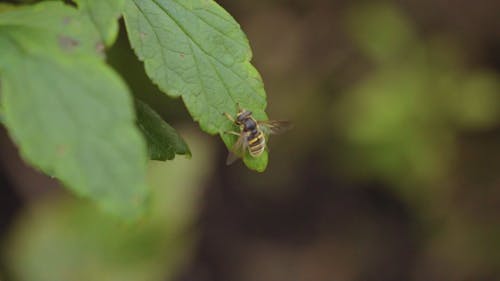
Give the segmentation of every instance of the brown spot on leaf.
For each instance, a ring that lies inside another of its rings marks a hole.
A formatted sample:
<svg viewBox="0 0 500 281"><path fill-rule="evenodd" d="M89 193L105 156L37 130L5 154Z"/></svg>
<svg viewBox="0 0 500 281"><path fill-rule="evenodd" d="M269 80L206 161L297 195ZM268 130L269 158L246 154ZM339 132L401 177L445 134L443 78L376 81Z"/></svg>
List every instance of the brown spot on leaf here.
<svg viewBox="0 0 500 281"><path fill-rule="evenodd" d="M61 157L65 155L67 152L67 146L62 144L57 146L56 151L57 156Z"/></svg>
<svg viewBox="0 0 500 281"><path fill-rule="evenodd" d="M95 45L97 46L95 47L97 52L102 55L104 55L105 51L105 44L103 42L99 42Z"/></svg>
<svg viewBox="0 0 500 281"><path fill-rule="evenodd" d="M147 34L143 32L140 32L139 35L140 38L143 39L147 36Z"/></svg>
<svg viewBox="0 0 500 281"><path fill-rule="evenodd" d="M69 25L71 23L72 19L71 17L64 17L63 20L63 24L65 25Z"/></svg>
<svg viewBox="0 0 500 281"><path fill-rule="evenodd" d="M64 50L70 51L79 45L79 41L68 36L62 35L61 34L58 38L60 47Z"/></svg>
<svg viewBox="0 0 500 281"><path fill-rule="evenodd" d="M180 58L182 58L182 60L185 56L185 54L184 53L180 53Z"/></svg>

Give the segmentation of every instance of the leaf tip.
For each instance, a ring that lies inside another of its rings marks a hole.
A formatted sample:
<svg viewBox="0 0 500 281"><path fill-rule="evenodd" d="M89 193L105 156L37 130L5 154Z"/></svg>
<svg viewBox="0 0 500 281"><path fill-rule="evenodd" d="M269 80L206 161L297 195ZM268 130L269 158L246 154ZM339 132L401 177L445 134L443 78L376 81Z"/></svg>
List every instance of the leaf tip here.
<svg viewBox="0 0 500 281"><path fill-rule="evenodd" d="M261 173L265 171L267 167L268 163L268 153L266 150L262 155L256 158L252 157L247 153L243 159L243 161L248 168L254 171Z"/></svg>

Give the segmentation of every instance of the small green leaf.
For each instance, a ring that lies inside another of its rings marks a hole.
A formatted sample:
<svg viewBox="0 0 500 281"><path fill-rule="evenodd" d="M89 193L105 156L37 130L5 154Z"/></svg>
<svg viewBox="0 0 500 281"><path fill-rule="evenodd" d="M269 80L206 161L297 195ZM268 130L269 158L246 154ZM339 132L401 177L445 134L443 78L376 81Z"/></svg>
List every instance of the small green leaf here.
<svg viewBox="0 0 500 281"><path fill-rule="evenodd" d="M135 124L133 105L128 89L119 76L94 53L83 50L78 55L58 47L57 36L64 29L65 21L57 20L53 17L72 18L75 10L60 3L48 2L0 14L0 97L3 108L4 122L24 159L46 173L59 179L69 188L79 194L93 199L106 209L125 218L134 218L140 214L148 192L145 182L147 156L145 144ZM33 16L41 21L40 26L22 25L11 13L21 17ZM76 41L81 42L95 35L82 33L82 37L72 37ZM81 30L94 27L89 21L86 26L79 26Z"/></svg>
<svg viewBox="0 0 500 281"><path fill-rule="evenodd" d="M257 119L262 120L268 119L265 112L266 98L261 76L250 62L252 54L247 38L236 21L221 7L212 0L181 1L177 0L127 0L125 7L124 17L131 44L139 58L144 61L147 74L164 92L173 97L181 96L194 120L198 121L202 129L211 134L220 134L228 148L233 147L236 137L223 133L238 128L222 114L225 112L235 116L238 103L244 108L252 111ZM260 171L264 170L267 164L267 152L261 157L254 159L247 154L244 161L249 168Z"/></svg>
<svg viewBox="0 0 500 281"><path fill-rule="evenodd" d="M160 160L162 161L175 159L174 158L176 154L191 156L191 153L187 145L180 135L176 131L176 130L167 123L151 108L143 102L136 100L137 118L138 125L147 141L150 159L155 160Z"/></svg>
<svg viewBox="0 0 500 281"><path fill-rule="evenodd" d="M123 7L125 0L75 0L79 7L84 13L88 14L89 18L93 21L99 32L102 39L105 43L106 46L110 46L113 44L117 37L119 29L118 20L121 15Z"/></svg>

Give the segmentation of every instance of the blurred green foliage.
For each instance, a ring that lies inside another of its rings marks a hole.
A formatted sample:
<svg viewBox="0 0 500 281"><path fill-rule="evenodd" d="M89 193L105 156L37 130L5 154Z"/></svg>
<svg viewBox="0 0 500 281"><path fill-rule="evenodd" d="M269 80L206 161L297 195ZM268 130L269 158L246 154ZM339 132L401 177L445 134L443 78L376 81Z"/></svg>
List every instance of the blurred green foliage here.
<svg viewBox="0 0 500 281"><path fill-rule="evenodd" d="M500 85L496 74L486 70L466 69L462 64L460 52L451 41L445 39L424 41L418 38L412 26L400 12L390 5L368 5L356 8L347 20L356 43L373 65L370 73L339 98L333 109L335 125L340 131L349 147L346 158L350 160L349 168L355 176L363 175L391 183L396 187L402 187L406 196L419 196L422 188L439 189L443 181L449 174L457 154L456 137L462 132L472 130L483 130L499 124L500 110Z"/></svg>
<svg viewBox="0 0 500 281"><path fill-rule="evenodd" d="M463 158L464 150L463 135L479 134L493 130L500 125L500 80L497 73L491 70L466 67L463 52L454 40L444 35L434 34L425 39L419 37L413 26L402 13L392 5L382 4L354 7L346 21L356 45L369 62L369 70L351 87L336 98L333 107L334 132L340 139L345 150L340 152L344 171L352 181L373 181L385 183L409 206L423 224L421 230L426 243L419 258L421 263L416 266L423 271L415 274L422 280L428 280L425 274L447 280L463 280L483 271L487 272L500 267L500 239L500 228L497 223L489 220L478 222L483 214L472 214L461 206L465 200L458 195L466 189L465 197L475 194L484 194L488 185L497 185L498 173L489 174L486 163L467 162ZM468 178L476 169L484 171L482 180Z"/></svg>
<svg viewBox="0 0 500 281"><path fill-rule="evenodd" d="M191 160L179 158L168 162L151 162L149 166L148 180L153 188L153 196L150 203L151 208L147 217L137 223L125 224L114 217L100 211L88 203L61 196L47 198L28 209L19 219L10 235L6 258L15 280L26 281L65 281L69 280L102 281L123 281L128 280L161 281L174 276L189 256L196 240L196 233L190 231L197 214L197 206L202 184L211 171L209 163L213 160L207 140L198 134L185 132L191 146L197 157Z"/></svg>
<svg viewBox="0 0 500 281"><path fill-rule="evenodd" d="M395 6L388 4L370 3L372 4L354 5L352 6L346 16L347 30L359 48L371 59L378 63L384 64L384 62L393 61L401 56L405 56L408 52L408 48L413 48L417 42L416 34L412 27L411 23Z"/></svg>
<svg viewBox="0 0 500 281"><path fill-rule="evenodd" d="M9 4L1 3L0 4L0 12L3 12L8 10L9 9L13 8L13 6Z"/></svg>
<svg viewBox="0 0 500 281"><path fill-rule="evenodd" d="M114 42L118 34L119 28L118 20L121 16L125 0L75 0L82 12L88 15L96 27L99 33L101 38L106 46L111 46Z"/></svg>

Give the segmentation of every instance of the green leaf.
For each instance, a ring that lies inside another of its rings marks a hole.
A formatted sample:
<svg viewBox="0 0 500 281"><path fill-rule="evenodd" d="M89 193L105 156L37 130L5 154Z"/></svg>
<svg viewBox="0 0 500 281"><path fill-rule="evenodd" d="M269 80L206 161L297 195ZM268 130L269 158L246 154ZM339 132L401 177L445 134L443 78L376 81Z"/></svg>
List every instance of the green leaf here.
<svg viewBox="0 0 500 281"><path fill-rule="evenodd" d="M64 21L58 21L52 18L59 15L70 19L74 11L60 3L44 3L13 11L16 15L25 17L29 15L48 20L38 26L20 26L16 23L10 24L7 19L17 20L7 12L0 15L0 99L3 106L4 122L24 159L46 173L57 178L72 190L81 195L94 199L107 210L127 218L134 218L140 214L148 190L145 183L146 165L147 157L145 143L136 127L132 101L126 86L117 74L102 61L100 57L83 52L78 55L57 47L57 35L63 28L56 26L49 26L48 22L64 25ZM78 42L87 38L74 37ZM93 25L89 23L82 30ZM63 11L68 11L67 17Z"/></svg>
<svg viewBox="0 0 500 281"><path fill-rule="evenodd" d="M147 74L165 93L172 97L182 97L193 119L199 122L201 128L211 134L220 134L229 149L237 138L223 132L238 129L235 125L224 116L224 111L235 116L238 103L244 108L252 111L257 119L262 120L268 119L265 112L266 98L261 76L250 62L252 54L248 41L237 22L221 7L212 0L177 1L173 0L127 0L125 7L124 17L131 44L139 58L144 61ZM247 154L245 158L246 165L253 170L263 171L267 165L267 151L261 157L254 159Z"/></svg>
<svg viewBox="0 0 500 281"><path fill-rule="evenodd" d="M102 43L98 32L88 17L72 7L59 2L42 2L35 5L30 5L18 6L14 9L10 9L0 14L0 31L3 35L3 40L14 41L22 37L24 44L18 47L24 51L44 55L48 52L57 54L61 53L69 55L89 55L97 57L104 58ZM0 64L9 57L2 55L0 58Z"/></svg>
<svg viewBox="0 0 500 281"><path fill-rule="evenodd" d="M187 145L180 135L176 131L176 130L167 123L151 108L143 102L136 100L137 118L138 125L142 132L147 142L150 159L155 160L162 160L162 161L175 159L174 158L176 154L191 156L191 153Z"/></svg>
<svg viewBox="0 0 500 281"><path fill-rule="evenodd" d="M94 23L98 30L102 39L105 43L106 46L110 46L113 44L117 37L119 29L118 20L121 15L123 7L125 0L75 0L79 7L81 11L87 14Z"/></svg>

